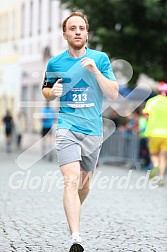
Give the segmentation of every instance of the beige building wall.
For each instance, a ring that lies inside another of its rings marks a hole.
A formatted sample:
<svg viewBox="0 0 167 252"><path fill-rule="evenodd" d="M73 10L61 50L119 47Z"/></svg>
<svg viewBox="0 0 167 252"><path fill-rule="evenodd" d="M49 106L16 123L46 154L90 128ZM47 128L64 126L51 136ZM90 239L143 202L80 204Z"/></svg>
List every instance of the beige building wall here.
<svg viewBox="0 0 167 252"><path fill-rule="evenodd" d="M28 127L30 131L40 132L41 128L41 122L37 115L40 113L41 109L45 104L45 101L41 94L41 89L42 83L47 61L49 60L49 58L61 52L66 48L66 44L62 36L61 23L64 18L68 12L64 9L63 9L58 0L21 0L21 28L20 51L21 59L20 57L21 75L21 103L27 116L29 124ZM54 106L54 102L52 102L52 106Z"/></svg>
<svg viewBox="0 0 167 252"><path fill-rule="evenodd" d="M14 116L21 110L25 112L27 119L27 128L30 132L32 131L39 132L41 127L39 118L34 118L34 114L40 113L41 108L45 105L45 101L41 94L41 88L46 65L49 58L65 50L66 44L62 36L61 24L63 19L67 16L68 12L60 4L59 0L0 0L0 82L0 119L4 114L7 108L11 110Z"/></svg>
<svg viewBox="0 0 167 252"><path fill-rule="evenodd" d="M17 102L19 98L20 71L20 67L19 62L20 58L19 49L19 43L21 27L20 24L20 6L18 0L0 0L0 58L0 119L3 117L7 109L11 110L12 114L15 115L17 108ZM2 122L0 126L2 129Z"/></svg>

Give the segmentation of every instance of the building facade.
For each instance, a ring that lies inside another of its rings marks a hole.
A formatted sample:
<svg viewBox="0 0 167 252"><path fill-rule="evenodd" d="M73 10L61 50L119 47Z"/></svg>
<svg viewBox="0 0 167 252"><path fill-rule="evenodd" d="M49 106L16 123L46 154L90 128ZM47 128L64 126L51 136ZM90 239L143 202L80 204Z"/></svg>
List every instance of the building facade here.
<svg viewBox="0 0 167 252"><path fill-rule="evenodd" d="M0 91L0 109L3 107L2 104L5 104L6 109L11 109L14 114L21 110L26 114L28 124L26 125L29 131L40 131L40 121L37 115L45 103L45 101L41 94L41 88L46 65L49 58L61 52L67 47L62 35L61 23L68 13L68 11L64 9L58 0L6 0L7 4L6 5L2 4L3 0L0 0L0 7L4 5L0 12L0 28L2 32L0 34ZM4 112L0 110L0 117Z"/></svg>
<svg viewBox="0 0 167 252"><path fill-rule="evenodd" d="M19 91L20 75L20 65L19 42L21 29L20 20L20 9L19 5L16 1L8 0L0 1L0 57L0 120L1 124L0 125L0 129L2 128L2 124L1 120L5 113L8 108L14 115L17 102L19 99L19 95L20 89Z"/></svg>

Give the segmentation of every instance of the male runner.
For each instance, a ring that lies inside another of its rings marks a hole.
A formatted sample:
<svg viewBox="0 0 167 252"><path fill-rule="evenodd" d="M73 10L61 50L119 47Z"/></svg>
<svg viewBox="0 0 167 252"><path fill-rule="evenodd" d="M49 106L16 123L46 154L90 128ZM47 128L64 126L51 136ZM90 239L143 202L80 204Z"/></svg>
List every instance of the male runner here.
<svg viewBox="0 0 167 252"><path fill-rule="evenodd" d="M68 42L68 50L50 59L47 66L46 73L46 80L44 83L42 91L44 96L47 100L52 100L60 96L60 106L56 136L56 146L59 164L64 178L64 207L71 235L71 245L70 252L82 252L84 250L80 233L80 215L81 205L88 195L91 178L96 166L102 142L102 106L103 94L108 96L113 99L116 99L118 94L118 85L114 76L108 56L105 53L89 49L86 45L88 37L88 31L89 25L86 16L79 12L72 12L64 21L62 26L64 39Z"/></svg>

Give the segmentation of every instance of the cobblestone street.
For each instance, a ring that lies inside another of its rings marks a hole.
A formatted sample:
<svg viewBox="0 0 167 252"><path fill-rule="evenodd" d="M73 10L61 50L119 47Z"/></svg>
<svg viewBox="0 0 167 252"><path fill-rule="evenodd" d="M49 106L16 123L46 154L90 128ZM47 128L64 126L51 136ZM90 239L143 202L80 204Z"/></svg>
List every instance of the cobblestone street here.
<svg viewBox="0 0 167 252"><path fill-rule="evenodd" d="M83 237L85 252L96 252L94 251L115 252L129 251L138 252L167 252L167 224L166 226L167 216L166 212L167 206L167 186L152 188L145 184L145 189L143 182L146 175L146 171L139 171L133 170L128 174L128 170L122 167L113 167L109 165L99 166L94 177L90 194L82 208L81 219L81 233ZM52 162L45 160L41 160L26 170L19 168L15 162L19 154L15 153L7 154L1 151L0 156L1 160L0 173L0 252L25 252L29 251L36 252L68 252L70 238L63 209L62 199L63 193L62 184L62 178L56 161ZM31 153L27 158L31 160L36 153ZM125 182L128 177L128 183Z"/></svg>

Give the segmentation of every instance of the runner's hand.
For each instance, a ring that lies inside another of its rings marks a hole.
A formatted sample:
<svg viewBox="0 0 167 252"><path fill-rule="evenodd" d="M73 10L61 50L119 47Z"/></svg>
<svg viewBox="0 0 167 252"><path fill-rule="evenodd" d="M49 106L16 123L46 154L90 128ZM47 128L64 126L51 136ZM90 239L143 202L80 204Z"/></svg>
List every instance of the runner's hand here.
<svg viewBox="0 0 167 252"><path fill-rule="evenodd" d="M100 72L97 67L94 60L90 58L83 58L81 61L81 63L82 67L86 67L89 71L96 75L96 74L100 73Z"/></svg>
<svg viewBox="0 0 167 252"><path fill-rule="evenodd" d="M63 79L58 79L54 85L53 86L51 90L51 92L54 96L59 97L61 97L63 92L63 85L61 84L62 80Z"/></svg>

